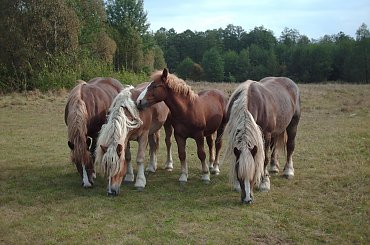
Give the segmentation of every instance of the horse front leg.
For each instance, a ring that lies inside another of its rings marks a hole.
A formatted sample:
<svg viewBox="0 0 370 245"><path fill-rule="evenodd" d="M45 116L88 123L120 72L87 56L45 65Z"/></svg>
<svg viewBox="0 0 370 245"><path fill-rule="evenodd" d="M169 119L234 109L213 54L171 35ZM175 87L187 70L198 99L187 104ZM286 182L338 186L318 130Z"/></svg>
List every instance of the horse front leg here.
<svg viewBox="0 0 370 245"><path fill-rule="evenodd" d="M168 121L166 121L164 125L165 133L165 139L167 154L167 160L166 160L164 168L168 171L172 171L173 169L173 162L171 146L172 147L171 141L171 137L173 133L173 128L170 122Z"/></svg>
<svg viewBox="0 0 370 245"><path fill-rule="evenodd" d="M270 162L270 156L269 156L271 141L271 134L266 134L264 135L265 141L265 154L264 169L264 173L263 173L259 187L259 190L263 192L268 192L270 189L270 184L269 173L267 167Z"/></svg>
<svg viewBox="0 0 370 245"><path fill-rule="evenodd" d="M132 165L131 160L130 142L127 142L127 146L125 152L125 158L127 166L127 171L124 179L124 183L130 183L134 182L134 174Z"/></svg>
<svg viewBox="0 0 370 245"><path fill-rule="evenodd" d="M146 185L146 180L145 175L144 164L145 152L148 141L148 132L145 133L139 137L138 141L139 145L138 143L137 163L137 175L135 184L135 188L140 191L143 190Z"/></svg>
<svg viewBox="0 0 370 245"><path fill-rule="evenodd" d="M199 159L200 159L202 167L202 174L201 178L203 182L208 183L210 182L210 174L209 170L208 165L206 162L206 155L204 149L204 137L205 136L201 135L195 138L195 139L197 146L197 154Z"/></svg>
<svg viewBox="0 0 370 245"><path fill-rule="evenodd" d="M188 174L188 168L186 160L186 154L185 150L186 144L186 138L184 138L176 134L175 133L175 137L178 147L178 153L181 165L181 174L179 180L182 184L187 182Z"/></svg>

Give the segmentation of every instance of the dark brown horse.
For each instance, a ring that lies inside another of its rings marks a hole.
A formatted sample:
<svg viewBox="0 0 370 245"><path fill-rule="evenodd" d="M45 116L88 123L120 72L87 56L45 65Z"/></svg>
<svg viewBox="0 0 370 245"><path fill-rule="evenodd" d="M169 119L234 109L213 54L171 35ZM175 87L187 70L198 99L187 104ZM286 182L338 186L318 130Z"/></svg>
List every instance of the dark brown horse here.
<svg viewBox="0 0 370 245"><path fill-rule="evenodd" d="M155 154L158 149L159 131L164 124L166 132L166 143L170 142L168 131L172 134L172 129L170 124L168 124L169 110L167 106L162 102L140 111L136 107L135 101L139 94L143 91L143 87L139 86L137 90L132 87L125 88L121 91L114 100L109 110L109 114L107 122L102 128L98 138L98 144L95 163L97 168L101 170L108 179L108 187L107 189L108 195L118 195L120 191L120 187L124 176L126 181L130 182L134 181L134 176L133 169L131 165L131 155L129 147L129 141L138 141L138 150L136 159L138 168L135 186L139 191L146 186L146 180L144 172L144 164L145 150L149 142L150 149L150 161L148 171L155 171L156 167L156 156ZM167 144L168 153L170 145ZM171 128L169 130L166 126Z"/></svg>
<svg viewBox="0 0 370 245"><path fill-rule="evenodd" d="M227 107L228 121L227 127L225 133L228 136L229 144L225 154L225 159L231 159L231 178L238 180L237 184L241 186L241 192L242 202L247 203L251 203L252 199L252 189L254 184L259 184L260 191L268 191L270 188L269 176L267 168L269 162L271 165L270 172L279 172L278 155L278 149L282 146L286 151L286 157L287 161L284 168L283 175L289 178L294 176L294 171L292 157L295 145L295 138L300 117L301 112L300 107L300 96L298 87L293 81L288 78L282 77L268 77L257 82L248 80L242 84L235 90L231 96ZM271 160L269 154L270 150L272 149Z"/></svg>
<svg viewBox="0 0 370 245"><path fill-rule="evenodd" d="M174 75L168 73L167 69L153 73L151 77L152 81L148 87L142 92L137 100L137 105L140 110L159 102L164 101L171 111L172 120L172 124L176 141L178 146L178 152L181 165L181 174L179 181L183 183L187 182L188 174L188 169L185 149L187 137L195 139L197 146L197 153L202 165L202 179L206 182L210 182L209 168L205 160L206 156L204 149L204 137L206 137L209 148L210 158L209 157L211 171L217 175L219 172L219 162L220 150L222 143L222 136L226 122L226 109L227 99L223 92L213 89L202 91L198 94L194 93L191 89L185 82ZM217 136L214 142L214 136L217 131ZM214 153L214 145L215 143L216 153Z"/></svg>
<svg viewBox="0 0 370 245"><path fill-rule="evenodd" d="M84 187L91 187L93 183L93 177L95 174L93 167L94 158L94 154L96 146L96 140L101 127L106 122L106 115L112 101L123 87L123 85L117 80L110 78L95 78L87 82L81 81L76 87L72 89L69 95L65 109L65 122L68 127L68 145L71 151L71 160L75 165L82 179Z"/></svg>

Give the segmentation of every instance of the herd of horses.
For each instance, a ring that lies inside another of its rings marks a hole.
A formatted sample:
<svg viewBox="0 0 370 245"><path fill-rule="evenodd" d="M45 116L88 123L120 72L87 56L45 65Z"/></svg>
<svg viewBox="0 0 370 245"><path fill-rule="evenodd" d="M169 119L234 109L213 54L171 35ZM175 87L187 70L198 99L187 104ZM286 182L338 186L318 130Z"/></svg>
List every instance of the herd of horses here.
<svg viewBox="0 0 370 245"><path fill-rule="evenodd" d="M249 80L239 85L229 98L224 92L216 89L209 89L195 93L185 81L172 74L166 69L152 73L149 82L137 86L125 85L112 78L96 78L86 82L82 81L70 91L65 111L65 122L68 128L68 145L71 151L71 160L75 165L85 187L92 187L96 177L95 170L102 173L108 180L107 194L114 196L119 194L122 182L135 182L136 189L141 190L146 186L145 171L155 172L157 168L157 159L156 154L159 148L160 129L164 126L167 157L165 168L170 171L174 168L171 150L171 138L173 133L178 147L178 154L181 166L180 183L185 184L188 178L188 167L186 157L186 139L191 138L195 140L197 148L197 154L202 166L202 180L208 184L211 174L218 175L220 172L220 162L230 162L230 180L235 190L240 191L242 203L249 204L253 202L253 189L255 184L260 191L270 191L269 173L279 173L278 153L282 151L286 153L286 162L282 175L288 178L295 176L292 158L295 145L295 138L300 117L300 96L298 87L291 79L284 77L267 77L258 82ZM136 181L131 161L130 141L138 141ZM147 145L149 145L149 164L145 170L144 163ZM221 160L222 137L227 139L227 145ZM209 162L207 162L204 146L205 137L209 150Z"/></svg>

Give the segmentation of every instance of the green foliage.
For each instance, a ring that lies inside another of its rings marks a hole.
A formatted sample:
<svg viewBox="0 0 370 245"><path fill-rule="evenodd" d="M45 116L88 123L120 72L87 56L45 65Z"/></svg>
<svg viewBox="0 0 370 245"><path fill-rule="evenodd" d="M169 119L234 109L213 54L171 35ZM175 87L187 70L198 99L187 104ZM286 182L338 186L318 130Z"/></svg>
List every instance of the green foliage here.
<svg viewBox="0 0 370 245"><path fill-rule="evenodd" d="M214 48L211 49L205 52L202 61L202 65L204 69L204 74L207 81L215 82L219 82L223 81L224 77L224 66L222 58L218 51Z"/></svg>
<svg viewBox="0 0 370 245"><path fill-rule="evenodd" d="M177 66L176 71L176 72L180 78L185 79L196 81L200 81L202 78L204 74L204 72L202 66L194 62L193 61L191 58L187 57Z"/></svg>

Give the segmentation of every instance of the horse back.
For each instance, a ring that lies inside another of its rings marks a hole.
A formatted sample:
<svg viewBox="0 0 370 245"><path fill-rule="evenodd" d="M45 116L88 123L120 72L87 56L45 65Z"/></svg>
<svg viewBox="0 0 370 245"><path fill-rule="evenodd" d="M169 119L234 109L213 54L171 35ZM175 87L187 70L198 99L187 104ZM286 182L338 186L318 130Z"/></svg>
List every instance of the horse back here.
<svg viewBox="0 0 370 245"><path fill-rule="evenodd" d="M283 132L289 124L294 116L300 116L300 98L298 86L290 79L285 77L268 77L251 84L248 93L248 108L258 124L264 132L269 132L275 134L279 134Z"/></svg>
<svg viewBox="0 0 370 245"><path fill-rule="evenodd" d="M123 85L119 81L112 78L95 78L84 84L81 88L81 99L84 101L88 115L87 127L88 131L88 135L95 138L100 130L101 126L105 123L106 119L106 115L109 108L113 100L119 92L123 89Z"/></svg>
<svg viewBox="0 0 370 245"><path fill-rule="evenodd" d="M215 89L207 89L209 90L204 90L198 93L198 100L195 104L194 113L200 113L193 118L200 121L200 125L204 122L204 127L205 135L211 134L219 128L221 124L226 124L226 108L228 99L226 95L222 91Z"/></svg>

